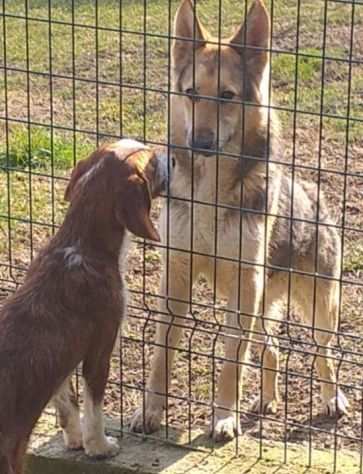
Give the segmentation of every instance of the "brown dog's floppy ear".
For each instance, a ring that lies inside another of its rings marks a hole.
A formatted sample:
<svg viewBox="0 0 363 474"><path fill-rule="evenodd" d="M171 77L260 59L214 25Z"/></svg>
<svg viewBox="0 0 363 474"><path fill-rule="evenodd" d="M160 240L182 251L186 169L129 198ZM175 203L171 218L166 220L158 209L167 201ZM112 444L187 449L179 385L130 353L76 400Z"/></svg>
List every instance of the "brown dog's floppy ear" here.
<svg viewBox="0 0 363 474"><path fill-rule="evenodd" d="M196 49L205 45L207 37L208 36L195 13L194 3L190 0L183 0L175 16L174 25L174 36L179 39L174 40L172 51L172 56L174 61L174 65L178 68L178 63L182 62L182 63L189 59L193 54L193 48ZM194 40L194 42L189 40Z"/></svg>
<svg viewBox="0 0 363 474"><path fill-rule="evenodd" d="M158 232L155 228L150 218L151 198L147 183L146 178L135 174L128 178L123 190L119 193L118 200L116 204L116 216L119 223L125 226L131 232L140 237L160 242L160 237Z"/></svg>
<svg viewBox="0 0 363 474"><path fill-rule="evenodd" d="M234 48L239 54L244 54L246 65L260 80L268 59L268 50L270 38L270 23L269 14L262 0L255 0L251 6L244 22L237 30L233 36L229 40L230 46Z"/></svg>
<svg viewBox="0 0 363 474"><path fill-rule="evenodd" d="M73 169L72 171L70 180L65 191L64 198L67 201L71 201L73 192L76 184L82 175L86 172L88 168L87 164L87 160L80 160Z"/></svg>

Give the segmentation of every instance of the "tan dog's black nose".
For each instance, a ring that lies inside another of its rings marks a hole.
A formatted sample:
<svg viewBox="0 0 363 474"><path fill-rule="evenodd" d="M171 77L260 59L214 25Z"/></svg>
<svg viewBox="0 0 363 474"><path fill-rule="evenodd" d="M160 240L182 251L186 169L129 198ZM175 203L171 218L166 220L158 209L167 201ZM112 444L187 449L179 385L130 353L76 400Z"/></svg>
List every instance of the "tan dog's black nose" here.
<svg viewBox="0 0 363 474"><path fill-rule="evenodd" d="M211 151L215 151L215 144L214 133L209 130L205 130L198 132L196 131L194 136L191 141L191 146L194 151L202 153L207 151L208 155Z"/></svg>

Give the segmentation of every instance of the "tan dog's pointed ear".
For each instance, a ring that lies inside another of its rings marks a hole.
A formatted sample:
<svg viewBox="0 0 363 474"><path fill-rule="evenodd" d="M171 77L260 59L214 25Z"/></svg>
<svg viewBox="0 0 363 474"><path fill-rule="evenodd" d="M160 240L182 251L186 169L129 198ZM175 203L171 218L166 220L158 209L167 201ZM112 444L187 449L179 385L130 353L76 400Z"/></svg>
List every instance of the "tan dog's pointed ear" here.
<svg viewBox="0 0 363 474"><path fill-rule="evenodd" d="M70 180L67 186L65 191L64 198L67 201L71 201L73 192L76 184L80 178L88 169L87 160L80 160L73 169L72 171Z"/></svg>
<svg viewBox="0 0 363 474"><path fill-rule="evenodd" d="M196 49L205 45L208 36L206 31L201 24L195 12L195 6L191 0L183 0L175 15L174 26L174 35L177 39L174 40L172 51L172 55L175 65L181 62L184 62L193 56L193 48Z"/></svg>
<svg viewBox="0 0 363 474"><path fill-rule="evenodd" d="M229 40L230 46L234 48L240 54L244 55L246 65L254 73L261 76L264 70L268 60L268 50L270 39L270 21L269 14L262 0L255 0L249 10L244 23L239 27L235 33Z"/></svg>
<svg viewBox="0 0 363 474"><path fill-rule="evenodd" d="M117 198L118 202L116 204L116 217L118 222L134 234L140 237L160 242L160 237L158 232L155 228L150 218L151 198L146 179L135 174L129 177L122 190Z"/></svg>

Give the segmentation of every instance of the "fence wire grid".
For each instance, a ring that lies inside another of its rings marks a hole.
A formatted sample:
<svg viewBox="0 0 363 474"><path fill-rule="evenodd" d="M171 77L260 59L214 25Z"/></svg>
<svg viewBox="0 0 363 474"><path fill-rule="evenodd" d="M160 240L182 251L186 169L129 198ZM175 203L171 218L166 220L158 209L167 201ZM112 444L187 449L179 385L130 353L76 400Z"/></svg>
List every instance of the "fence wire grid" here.
<svg viewBox="0 0 363 474"><path fill-rule="evenodd" d="M313 465L315 452L326 448L335 473L343 448L357 455L356 472L363 473L363 327L363 2L345 0L271 0L265 3L230 0L196 0L192 3L169 0L1 0L0 11L0 297L5 299L21 282L31 259L62 221L66 207L63 194L72 166L102 143L130 136L151 145L168 144L172 178L168 190L153 208L154 221L163 213L163 243L157 246L137 239L129 252L126 280L129 288L128 320L113 355L104 411L119 420L120 434L131 424L136 431L150 431L150 412L160 414L162 429L152 435L174 443L183 432L186 444L194 443L197 431L210 426L216 441L227 438L240 425L245 438L235 437L236 452L243 453L243 444L249 439L260 446L257 455L263 457L263 448L273 442L282 442L282 461L287 462L294 443L306 449L306 465ZM333 416L344 404L340 390L350 403L345 416ZM175 351L174 363L164 355L172 347ZM240 34L231 39L242 23Z"/></svg>

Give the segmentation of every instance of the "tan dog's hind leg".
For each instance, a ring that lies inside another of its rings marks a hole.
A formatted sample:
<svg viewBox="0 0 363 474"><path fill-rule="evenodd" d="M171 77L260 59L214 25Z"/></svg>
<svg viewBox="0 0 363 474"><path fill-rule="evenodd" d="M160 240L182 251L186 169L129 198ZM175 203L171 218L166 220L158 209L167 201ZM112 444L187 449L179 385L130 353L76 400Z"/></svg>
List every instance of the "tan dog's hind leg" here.
<svg viewBox="0 0 363 474"><path fill-rule="evenodd" d="M305 321L314 328L313 335L313 339L317 346L316 365L321 385L321 394L324 405L324 412L332 416L346 414L349 404L344 394L337 386L336 373L330 347L333 338L337 331L338 327L339 295L339 283L335 281L319 278L317 278L315 283L313 277L298 277L296 286L299 291L296 291L294 296L303 310ZM314 294L314 286L316 283L316 290Z"/></svg>
<svg viewBox="0 0 363 474"><path fill-rule="evenodd" d="M272 414L276 413L280 398L278 389L279 371L279 340L275 335L279 327L280 322L284 315L283 301L287 301L288 281L286 277L283 273L276 272L267 280L265 290L265 298L262 299L261 310L262 317L257 320L256 334L254 337L257 341L257 349L261 358L262 376L261 384L262 398L260 392L257 396L252 408L255 413L267 413Z"/></svg>
<svg viewBox="0 0 363 474"><path fill-rule="evenodd" d="M68 377L51 401L57 410L59 415L60 425L63 431L63 434L65 445L68 449L75 450L81 449L83 447L79 408L73 386L71 377Z"/></svg>
<svg viewBox="0 0 363 474"><path fill-rule="evenodd" d="M232 439L234 436L240 434L239 405L241 384L242 366L247 358L251 339L258 313L259 304L263 287L263 273L247 266L242 269L241 280L241 284L240 313L229 313L228 317L229 335L226 336L225 343L225 356L227 360L224 364L218 383L218 388L217 407L212 425L211 433L215 441L224 441ZM237 307L235 293L229 303L229 308L235 310Z"/></svg>
<svg viewBox="0 0 363 474"><path fill-rule="evenodd" d="M159 317L161 321L157 323L156 332L156 345L152 363L151 373L148 382L145 403L145 411L141 408L137 410L131 420L130 427L131 431L140 432L151 433L159 429L170 381L172 366L176 351L169 348L177 346L181 335L181 329L180 325L185 326L186 322L185 317L189 308L188 301L190 297L189 269L185 269L185 265L189 266L188 259L180 258L174 260L170 259L167 273L165 265L160 294L164 296L160 305L160 312ZM169 276L169 283L168 288L166 288L166 272ZM168 297L164 297L167 293Z"/></svg>
<svg viewBox="0 0 363 474"><path fill-rule="evenodd" d="M331 416L346 414L349 404L343 392L337 386L336 373L332 357L330 345L334 335L338 328L339 303L339 288L337 282L325 282L321 281L317 283L316 300L316 311L319 316L316 320L316 327L324 329L321 331L317 330L314 335L315 341L318 346L317 353L322 355L317 357L316 363L321 383L321 394L325 408L325 412Z"/></svg>

